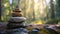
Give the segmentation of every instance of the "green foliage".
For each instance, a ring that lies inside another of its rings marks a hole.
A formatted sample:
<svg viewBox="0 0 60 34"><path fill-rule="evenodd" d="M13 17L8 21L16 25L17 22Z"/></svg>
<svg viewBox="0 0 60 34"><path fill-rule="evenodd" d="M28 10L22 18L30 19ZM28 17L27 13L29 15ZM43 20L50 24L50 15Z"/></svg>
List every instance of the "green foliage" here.
<svg viewBox="0 0 60 34"><path fill-rule="evenodd" d="M60 23L60 19L49 19L51 20L47 20L46 23L47 24L58 24L59 21Z"/></svg>
<svg viewBox="0 0 60 34"><path fill-rule="evenodd" d="M60 34L60 33L52 29L45 29L45 28L41 28L37 31L35 32L32 31L34 28L29 29L29 34ZM30 28L30 27L29 27Z"/></svg>
<svg viewBox="0 0 60 34"><path fill-rule="evenodd" d="M51 33L47 30L43 28L39 30L38 33L39 34L49 34Z"/></svg>
<svg viewBox="0 0 60 34"><path fill-rule="evenodd" d="M50 34L52 33L47 30L43 28L40 28L42 29L38 29L40 30L36 32L32 32L32 30L28 33L30 34L34 34L32 33L39 34Z"/></svg>
<svg viewBox="0 0 60 34"><path fill-rule="evenodd" d="M5 22L2 20L0 20L0 22Z"/></svg>
<svg viewBox="0 0 60 34"><path fill-rule="evenodd" d="M14 1L14 0L13 1L13 4L10 5L9 2L9 0L2 0L1 4L2 6L2 15L3 17L1 17L1 19L2 21L5 21L11 17L11 13L13 9L17 4L17 0ZM2 18L4 19L3 20L2 19Z"/></svg>

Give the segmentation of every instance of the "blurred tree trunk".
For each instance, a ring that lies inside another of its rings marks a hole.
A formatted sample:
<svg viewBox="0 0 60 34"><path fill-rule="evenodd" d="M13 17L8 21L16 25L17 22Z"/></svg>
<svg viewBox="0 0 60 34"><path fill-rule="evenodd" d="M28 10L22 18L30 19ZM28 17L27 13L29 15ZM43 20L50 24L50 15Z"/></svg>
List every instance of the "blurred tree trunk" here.
<svg viewBox="0 0 60 34"><path fill-rule="evenodd" d="M1 0L0 1L0 21L1 19Z"/></svg>
<svg viewBox="0 0 60 34"><path fill-rule="evenodd" d="M50 9L51 13L51 17L52 19L55 18L54 7L53 0L50 0L50 4L51 10Z"/></svg>
<svg viewBox="0 0 60 34"><path fill-rule="evenodd" d="M33 12L33 22L35 20L35 16L34 7L34 0L32 0L33 3L32 4L33 9L32 7Z"/></svg>
<svg viewBox="0 0 60 34"><path fill-rule="evenodd" d="M18 9L20 5L19 6L20 0L18 0Z"/></svg>
<svg viewBox="0 0 60 34"><path fill-rule="evenodd" d="M46 12L46 16L47 14L46 19L50 18L47 16L49 15L48 12L49 8L48 8L46 0L45 0L46 6L45 10Z"/></svg>
<svg viewBox="0 0 60 34"><path fill-rule="evenodd" d="M60 18L60 0L57 0L57 17Z"/></svg>

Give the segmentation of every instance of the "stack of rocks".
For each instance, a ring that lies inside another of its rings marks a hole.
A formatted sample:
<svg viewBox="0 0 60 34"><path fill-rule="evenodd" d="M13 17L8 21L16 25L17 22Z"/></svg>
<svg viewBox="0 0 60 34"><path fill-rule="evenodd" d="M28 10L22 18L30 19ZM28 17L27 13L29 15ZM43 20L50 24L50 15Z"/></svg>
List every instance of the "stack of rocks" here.
<svg viewBox="0 0 60 34"><path fill-rule="evenodd" d="M20 12L19 8L15 8L12 13L12 16L9 20L7 25L9 30L9 27L11 29L12 28L16 28L23 27L24 29L24 26L26 18L22 16L21 11Z"/></svg>
<svg viewBox="0 0 60 34"><path fill-rule="evenodd" d="M15 8L12 13L12 16L9 20L7 26L7 34L21 34L22 33L22 34L26 33L27 34L27 28L25 31L25 26L26 28L25 23L26 18L22 16L21 11L20 12L19 8ZM21 32L25 32L23 33Z"/></svg>

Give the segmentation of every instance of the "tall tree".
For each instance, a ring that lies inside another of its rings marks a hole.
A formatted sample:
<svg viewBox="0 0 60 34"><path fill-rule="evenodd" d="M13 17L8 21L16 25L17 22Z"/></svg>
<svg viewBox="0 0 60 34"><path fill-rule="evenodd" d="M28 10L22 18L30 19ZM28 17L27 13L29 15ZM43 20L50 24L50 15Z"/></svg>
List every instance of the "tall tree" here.
<svg viewBox="0 0 60 34"><path fill-rule="evenodd" d="M1 0L0 1L0 21L1 19Z"/></svg>
<svg viewBox="0 0 60 34"><path fill-rule="evenodd" d="M54 5L53 0L50 0L50 4L51 10L50 9L51 13L51 17L52 19L55 18L54 7Z"/></svg>
<svg viewBox="0 0 60 34"><path fill-rule="evenodd" d="M33 2L32 5L33 9L32 7L33 13L33 20L35 20L35 16L34 7L34 0L31 1Z"/></svg>
<svg viewBox="0 0 60 34"><path fill-rule="evenodd" d="M60 19L60 0L56 0L57 2L57 15L56 13L57 17L59 17Z"/></svg>

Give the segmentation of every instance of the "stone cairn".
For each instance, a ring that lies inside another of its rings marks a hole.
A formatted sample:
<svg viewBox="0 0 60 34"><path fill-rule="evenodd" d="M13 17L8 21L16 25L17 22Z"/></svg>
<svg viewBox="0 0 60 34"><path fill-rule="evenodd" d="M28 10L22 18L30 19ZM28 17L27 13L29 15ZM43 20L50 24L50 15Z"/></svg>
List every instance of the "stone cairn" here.
<svg viewBox="0 0 60 34"><path fill-rule="evenodd" d="M12 16L9 20L7 26L8 29L20 28L24 28L25 26L24 25L26 18L22 16L21 12L18 7L18 6L13 10L12 15Z"/></svg>
<svg viewBox="0 0 60 34"><path fill-rule="evenodd" d="M5 34L28 34L28 32L26 28L25 23L26 18L22 16L21 11L20 12L19 8L15 8L12 13L12 16L9 20L7 26L7 33Z"/></svg>

